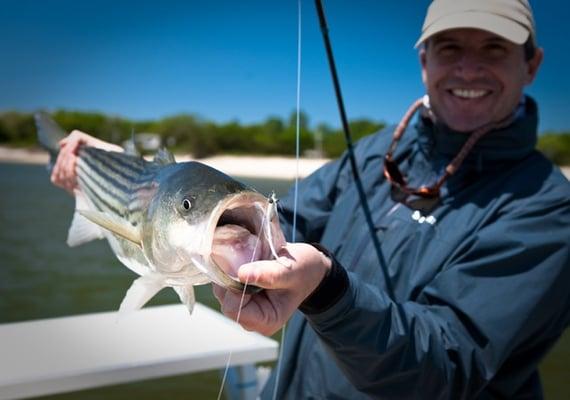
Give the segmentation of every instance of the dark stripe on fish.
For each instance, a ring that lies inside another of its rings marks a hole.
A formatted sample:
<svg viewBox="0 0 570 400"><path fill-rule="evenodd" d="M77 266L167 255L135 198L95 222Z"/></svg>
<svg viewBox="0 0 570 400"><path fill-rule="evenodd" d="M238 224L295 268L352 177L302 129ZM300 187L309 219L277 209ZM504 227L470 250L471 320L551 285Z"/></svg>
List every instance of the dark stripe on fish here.
<svg viewBox="0 0 570 400"><path fill-rule="evenodd" d="M123 190L111 179L100 171L94 169L84 160L80 159L77 165L78 169L78 177L83 177L87 179L91 182L91 187L96 186L97 191L107 193L117 201L122 204L127 204L131 190Z"/></svg>
<svg viewBox="0 0 570 400"><path fill-rule="evenodd" d="M109 165L106 165L94 162L94 160L89 158L81 159L83 162L89 169L82 169L86 174L96 176L100 178L110 186L126 195L131 194L136 183L126 177L120 172ZM107 187L101 187L101 189L107 190Z"/></svg>
<svg viewBox="0 0 570 400"><path fill-rule="evenodd" d="M126 181L136 186L143 184L154 178L157 168L154 164L145 161L131 156L127 156L120 153L105 152L100 150L95 151L91 150L86 152L87 157L79 157L87 160L91 159L102 167L108 168L112 174L116 174L123 178ZM128 157L133 163L131 164L122 162L121 156ZM139 166L143 167L142 169L138 168ZM112 154L112 158L108 156Z"/></svg>
<svg viewBox="0 0 570 400"><path fill-rule="evenodd" d="M96 190L86 181L85 177L79 177L81 188L87 196L94 204L100 211L109 211L118 216L123 217L126 215L124 204L117 204L117 202L112 203L100 195L104 192ZM117 205L120 207L118 209Z"/></svg>
<svg viewBox="0 0 570 400"><path fill-rule="evenodd" d="M122 153L114 152L110 152L92 147L82 147L80 151L80 158L85 156L81 153L85 153L88 157L92 157L105 164L112 162L113 164L118 165L131 171L138 175L142 174L145 171L147 162L144 159Z"/></svg>
<svg viewBox="0 0 570 400"><path fill-rule="evenodd" d="M144 186L138 187L134 193L128 193L121 196L119 192L115 192L109 189L114 188L110 185L106 185L106 182L102 176L95 177L85 159L80 159L77 166L81 172L79 176L81 187L99 210L112 212L117 215L128 218L129 222L134 225L140 223L141 217L140 215L148 204L148 200L144 200L140 197L148 197L147 191L153 191L153 181L145 182ZM103 182L100 181L95 178L100 178Z"/></svg>
<svg viewBox="0 0 570 400"><path fill-rule="evenodd" d="M79 181L82 193L84 193L88 199L90 203L94 206L96 210L103 211L107 211L107 204L102 202L102 200L96 196L94 196L93 190L86 186L82 178L79 178Z"/></svg>

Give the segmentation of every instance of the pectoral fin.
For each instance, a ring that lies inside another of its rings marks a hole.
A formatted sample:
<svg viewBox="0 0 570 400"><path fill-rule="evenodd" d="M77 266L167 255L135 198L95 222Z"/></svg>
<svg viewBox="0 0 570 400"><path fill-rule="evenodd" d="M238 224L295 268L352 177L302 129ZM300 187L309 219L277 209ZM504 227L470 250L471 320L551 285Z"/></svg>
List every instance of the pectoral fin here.
<svg viewBox="0 0 570 400"><path fill-rule="evenodd" d="M100 226L125 239L129 240L138 245L141 245L141 236L139 230L126 221L105 213L97 211L83 210L78 210L76 211L94 223Z"/></svg>
<svg viewBox="0 0 570 400"><path fill-rule="evenodd" d="M87 219L77 212L75 212L68 233L67 243L71 248L96 239L102 239L104 236L101 227ZM87 209L88 205L84 195L81 191L77 190L75 191L76 211L80 209Z"/></svg>
<svg viewBox="0 0 570 400"><path fill-rule="evenodd" d="M148 275L142 276L135 280L127 292L119 308L119 315L124 315L130 312L135 311L141 308L165 286L164 279L154 274L150 274Z"/></svg>
<svg viewBox="0 0 570 400"><path fill-rule="evenodd" d="M195 296L194 292L193 285L187 285L183 286L173 286L174 289L177 293L182 303L187 307L190 314L192 313L195 303Z"/></svg>

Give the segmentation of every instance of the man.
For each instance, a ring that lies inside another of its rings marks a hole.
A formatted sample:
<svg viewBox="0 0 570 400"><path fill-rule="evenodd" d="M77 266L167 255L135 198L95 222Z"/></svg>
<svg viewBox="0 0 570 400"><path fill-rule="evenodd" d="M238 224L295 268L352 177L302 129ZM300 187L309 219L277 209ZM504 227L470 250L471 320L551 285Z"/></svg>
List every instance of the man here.
<svg viewBox="0 0 570 400"><path fill-rule="evenodd" d="M239 279L268 289L245 300L239 322L247 329L271 335L292 317L287 325L277 399L326 398L429 398L541 398L542 394L537 364L570 322L570 184L535 148L538 115L535 100L523 95L523 88L534 80L544 52L537 48L533 17L527 0L436 0L430 5L419 42L421 67L428 98L419 103L420 120L393 143L390 133L381 133L361 141L355 151L390 281L386 283L365 222L346 156L323 168L300 184L297 241L321 243L316 247L306 244L288 244L281 254L293 261L288 269L276 261L257 262L240 267ZM235 319L241 295L214 288L225 314ZM283 200L282 224L290 239L292 227L292 199ZM261 397L271 398L276 383L273 375Z"/></svg>
<svg viewBox="0 0 570 400"><path fill-rule="evenodd" d="M288 322L278 385L274 373L261 396L270 399L277 385L277 399L440 398L538 398L542 396L537 364L570 322L570 185L557 169L535 150L538 114L535 100L523 95L523 87L533 81L544 52L537 47L532 12L526 0L434 0L429 9L418 45L427 98L416 103L404 120L419 108L418 122L397 133L396 141L388 131L364 139L357 145L356 156L381 248L378 256L366 225L346 155L321 169L300 184L296 240L303 243L288 244L279 253L288 262L264 261L241 266L239 279L268 289L245 299L239 321L245 328L271 335ZM75 148L82 143L91 144L92 139L76 132L66 143L52 174L53 182L70 190L75 184L73 161ZM236 318L241 295L215 287L215 293L228 317ZM292 196L281 201L283 229L292 238ZM386 265L389 283L384 277L379 259Z"/></svg>

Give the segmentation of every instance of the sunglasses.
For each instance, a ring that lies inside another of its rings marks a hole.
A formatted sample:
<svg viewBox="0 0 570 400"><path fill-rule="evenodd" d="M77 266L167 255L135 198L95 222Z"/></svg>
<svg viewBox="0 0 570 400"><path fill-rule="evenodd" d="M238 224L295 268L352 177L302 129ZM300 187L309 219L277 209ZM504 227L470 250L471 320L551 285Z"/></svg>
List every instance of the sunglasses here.
<svg viewBox="0 0 570 400"><path fill-rule="evenodd" d="M473 147L480 138L491 130L503 128L511 123L513 119L513 114L498 123L489 123L471 133L468 139L454 159L447 165L443 174L432 186L421 186L417 188L411 187L407 184L406 178L399 168L397 163L393 158L393 154L399 141L416 111L422 107L425 103L424 98L420 98L413 103L404 116L396 128L393 137L390 147L384 158L384 165L383 172L385 177L395 189L406 196L414 195L420 198L438 200L441 195L441 188L446 180L457 171Z"/></svg>

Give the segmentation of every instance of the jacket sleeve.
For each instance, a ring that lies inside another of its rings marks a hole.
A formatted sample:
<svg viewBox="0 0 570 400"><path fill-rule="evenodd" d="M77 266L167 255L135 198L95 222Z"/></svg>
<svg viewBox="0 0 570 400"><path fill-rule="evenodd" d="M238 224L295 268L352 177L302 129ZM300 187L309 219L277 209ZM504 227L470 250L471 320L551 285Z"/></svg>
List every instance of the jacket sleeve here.
<svg viewBox="0 0 570 400"><path fill-rule="evenodd" d="M542 356L570 323L570 199L560 199L549 204L521 209L503 217L501 223L491 224L481 229L457 251L449 262L422 291L415 301L397 303L381 290L359 279L358 275L348 272L346 292L337 302L320 310L306 313L309 322L351 382L361 391L378 398L414 398L421 394L423 398L474 398L497 373L511 380L508 385L517 388L530 377Z"/></svg>

